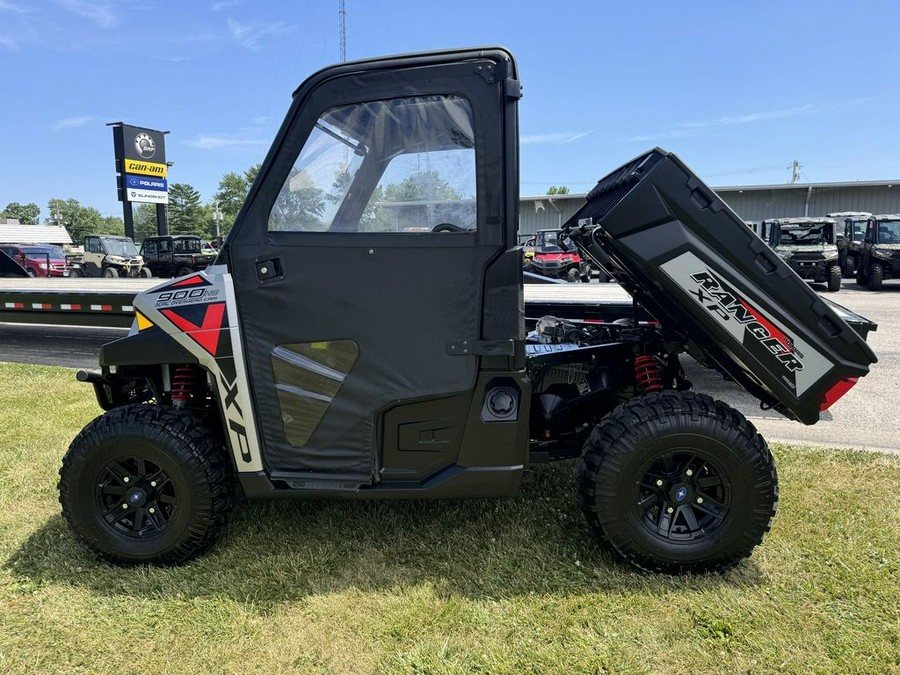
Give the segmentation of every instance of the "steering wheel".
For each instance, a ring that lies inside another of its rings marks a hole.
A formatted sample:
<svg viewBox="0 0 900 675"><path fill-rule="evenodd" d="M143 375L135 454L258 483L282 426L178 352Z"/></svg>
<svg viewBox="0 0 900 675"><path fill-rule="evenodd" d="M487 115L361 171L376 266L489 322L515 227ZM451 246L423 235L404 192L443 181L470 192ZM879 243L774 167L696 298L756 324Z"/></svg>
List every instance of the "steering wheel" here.
<svg viewBox="0 0 900 675"><path fill-rule="evenodd" d="M441 223L437 225L432 229L432 233L447 232L463 232L467 231L466 228L461 227L457 225L449 223Z"/></svg>

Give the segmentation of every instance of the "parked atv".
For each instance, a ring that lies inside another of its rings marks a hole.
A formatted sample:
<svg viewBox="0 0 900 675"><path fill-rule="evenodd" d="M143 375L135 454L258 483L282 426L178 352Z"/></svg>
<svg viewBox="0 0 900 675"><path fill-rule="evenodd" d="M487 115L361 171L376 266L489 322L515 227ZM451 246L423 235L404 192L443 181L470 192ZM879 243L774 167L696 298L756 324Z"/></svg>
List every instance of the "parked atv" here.
<svg viewBox="0 0 900 675"><path fill-rule="evenodd" d="M768 244L788 266L802 278L817 282L825 282L829 291L840 291L842 275L835 239L835 221L829 218L802 218L765 219L761 224L762 231L768 236Z"/></svg>
<svg viewBox="0 0 900 675"><path fill-rule="evenodd" d="M298 88L285 122L213 267L137 294L130 335L101 348L99 371L81 372L105 411L75 438L63 460L59 486L63 515L77 538L102 558L118 564L180 564L202 553L221 536L239 499L363 499L493 497L516 495L534 463L576 458L578 503L596 540L641 569L676 573L724 570L750 555L771 526L780 494L773 457L761 435L739 411L692 389L679 360L687 351L788 418L811 425L863 375L876 357L860 335L759 240L712 191L674 156L656 148L603 177L562 231L586 258L606 267L634 298L633 317L600 323L544 317L526 338L518 222L518 104L521 88L514 59L505 49L488 47L344 63L318 72ZM419 166L429 166L428 179L474 199L475 230L441 220L430 233L374 229L387 184L409 185L421 179ZM327 210L310 194L334 198Z"/></svg>
<svg viewBox="0 0 900 675"><path fill-rule="evenodd" d="M152 277L150 270L144 267L143 261L134 243L129 237L108 235L86 235L84 242L84 253L78 258L73 258L70 262L72 268L71 276L115 278L122 277Z"/></svg>
<svg viewBox="0 0 900 675"><path fill-rule="evenodd" d="M873 216L868 220L863 243L863 248L856 280L859 285L867 286L871 290L880 290L884 280L895 278L900 274L900 214L884 214Z"/></svg>
<svg viewBox="0 0 900 675"><path fill-rule="evenodd" d="M164 235L145 238L140 249L140 254L143 259L145 267L151 271L153 276L162 277L179 277L203 270L215 260L216 253L210 254L204 253L202 240L198 236L184 235Z"/></svg>
<svg viewBox="0 0 900 675"><path fill-rule="evenodd" d="M536 233L534 247L534 253L528 270L540 275L551 278L557 278L572 282L582 281L589 282L591 274L591 265L586 261L582 260L577 251L563 249L558 239L560 234L560 230L541 230Z"/></svg>
<svg viewBox="0 0 900 675"><path fill-rule="evenodd" d="M844 278L854 278L862 255L862 248L867 220L873 216L867 212L860 212L847 211L826 214L836 222L836 230L835 241L838 251L839 264L842 270Z"/></svg>

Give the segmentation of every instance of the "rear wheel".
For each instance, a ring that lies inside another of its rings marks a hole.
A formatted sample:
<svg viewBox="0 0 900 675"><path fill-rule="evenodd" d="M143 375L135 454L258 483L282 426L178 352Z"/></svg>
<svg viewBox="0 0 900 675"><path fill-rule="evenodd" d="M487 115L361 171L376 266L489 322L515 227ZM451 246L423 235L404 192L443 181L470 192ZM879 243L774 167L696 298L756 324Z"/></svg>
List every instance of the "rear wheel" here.
<svg viewBox="0 0 900 675"><path fill-rule="evenodd" d="M869 290L876 291L881 289L883 281L883 269L881 265L873 264L871 269L870 276L868 280L868 286Z"/></svg>
<svg viewBox="0 0 900 675"><path fill-rule="evenodd" d="M191 268L184 266L178 269L175 276L180 277L188 275L192 273L193 271Z"/></svg>
<svg viewBox="0 0 900 675"><path fill-rule="evenodd" d="M770 528L778 500L777 474L768 446L752 425L739 413L723 403L694 392L665 392L653 393L622 404L603 419L587 440L578 479L579 501L591 530L630 564L649 571L673 573L722 571L748 556Z"/></svg>
<svg viewBox="0 0 900 675"><path fill-rule="evenodd" d="M842 272L839 266L835 265L829 268L829 275L827 279L827 286L829 291L834 292L839 291L841 287L842 277Z"/></svg>
<svg viewBox="0 0 900 675"><path fill-rule="evenodd" d="M28 276L33 278L36 277L36 272L31 268L26 268L26 273L27 271Z"/></svg>
<svg viewBox="0 0 900 675"><path fill-rule="evenodd" d="M843 271L844 277L849 278L854 278L856 271L856 259L853 257L848 257L845 263Z"/></svg>
<svg viewBox="0 0 900 675"><path fill-rule="evenodd" d="M62 512L73 532L85 545L105 560L120 564L154 563L167 565L183 563L205 551L224 531L233 503L233 474L219 439L190 413L152 405L133 405L115 409L91 421L72 443L63 460L59 484Z"/></svg>

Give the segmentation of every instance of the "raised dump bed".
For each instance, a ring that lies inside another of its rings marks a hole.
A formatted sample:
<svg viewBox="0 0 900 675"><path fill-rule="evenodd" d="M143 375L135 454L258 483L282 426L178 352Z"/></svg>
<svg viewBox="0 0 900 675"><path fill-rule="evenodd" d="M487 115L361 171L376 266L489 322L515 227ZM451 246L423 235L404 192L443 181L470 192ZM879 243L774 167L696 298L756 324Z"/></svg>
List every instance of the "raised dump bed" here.
<svg viewBox="0 0 900 675"><path fill-rule="evenodd" d="M585 205L567 222L565 229L587 255L610 268L617 281L671 333L687 340L689 353L715 367L759 397L763 404L810 425L818 421L820 413L846 392L877 358L864 339L773 252L743 221L674 155L657 148L629 162L602 179L587 196Z"/></svg>

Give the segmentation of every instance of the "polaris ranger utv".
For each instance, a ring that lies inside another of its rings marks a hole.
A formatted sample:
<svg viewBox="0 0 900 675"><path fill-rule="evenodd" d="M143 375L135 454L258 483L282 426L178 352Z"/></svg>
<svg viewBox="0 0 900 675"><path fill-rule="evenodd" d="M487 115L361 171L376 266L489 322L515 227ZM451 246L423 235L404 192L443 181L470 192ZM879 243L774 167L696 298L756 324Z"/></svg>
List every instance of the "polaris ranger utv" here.
<svg viewBox="0 0 900 675"><path fill-rule="evenodd" d="M779 499L776 472L767 444L740 412L691 389L678 360L685 351L747 388L767 407L808 425L844 394L876 359L864 340L803 282L673 155L653 149L601 180L565 229L583 256L606 265L634 298L636 317L595 324L547 317L526 337L520 248L517 244L518 170L517 105L521 90L513 57L500 47L392 57L341 64L318 72L302 84L215 265L136 296L136 320L128 336L101 348L99 371L78 373L92 385L104 414L84 427L64 457L59 485L63 514L77 537L102 558L117 563L181 564L204 551L221 535L236 499L325 497L355 499L493 497L517 495L533 463L581 457L576 489L584 515L598 537L634 566L665 572L721 571L748 556L769 529ZM404 194L422 212L441 214L428 200L472 201L457 222L434 216L428 233L397 228L396 195Z"/></svg>
<svg viewBox="0 0 900 675"><path fill-rule="evenodd" d="M761 231L767 235L767 241L774 251L802 278L817 282L825 282L829 291L835 292L841 289L842 271L839 262L838 250L835 244L835 221L829 218L798 217L766 220L761 223Z"/></svg>
<svg viewBox="0 0 900 675"><path fill-rule="evenodd" d="M541 230L536 233L533 256L529 262L529 271L550 278L556 278L571 282L583 281L589 283L591 276L591 268L589 263L581 258L577 252L563 249L558 242L559 230Z"/></svg>
<svg viewBox="0 0 900 675"><path fill-rule="evenodd" d="M830 213L826 216L835 220L837 229L835 237L835 243L838 250L839 264L842 270L844 278L854 278L862 255L863 240L868 219L872 217L872 213L848 211Z"/></svg>
<svg viewBox="0 0 900 675"><path fill-rule="evenodd" d="M857 284L866 286L871 290L880 290L885 279L897 278L900 274L900 214L883 214L873 216L868 220L865 233L859 265L857 271Z"/></svg>

